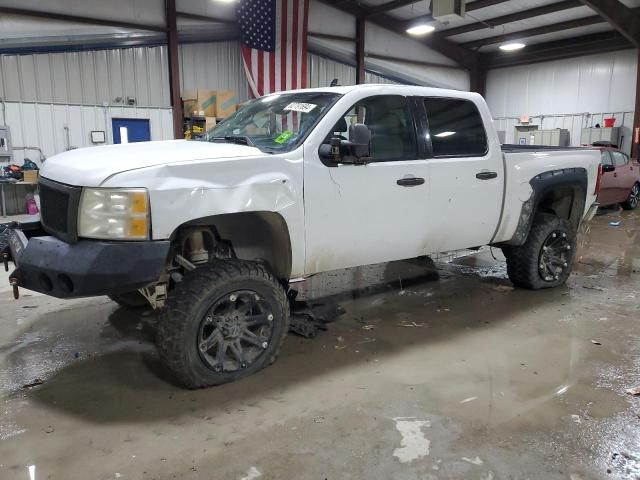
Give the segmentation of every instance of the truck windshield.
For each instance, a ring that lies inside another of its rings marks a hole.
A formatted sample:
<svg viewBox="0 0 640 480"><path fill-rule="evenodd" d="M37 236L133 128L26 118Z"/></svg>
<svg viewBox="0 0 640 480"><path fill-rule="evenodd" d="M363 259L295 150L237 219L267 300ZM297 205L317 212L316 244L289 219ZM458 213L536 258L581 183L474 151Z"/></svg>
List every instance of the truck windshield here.
<svg viewBox="0 0 640 480"><path fill-rule="evenodd" d="M302 92L287 94L274 94L257 99L248 104L207 132L202 140L212 142L218 142L239 143L257 147L263 151L272 153L289 151L297 147L338 98L339 94L324 92Z"/></svg>

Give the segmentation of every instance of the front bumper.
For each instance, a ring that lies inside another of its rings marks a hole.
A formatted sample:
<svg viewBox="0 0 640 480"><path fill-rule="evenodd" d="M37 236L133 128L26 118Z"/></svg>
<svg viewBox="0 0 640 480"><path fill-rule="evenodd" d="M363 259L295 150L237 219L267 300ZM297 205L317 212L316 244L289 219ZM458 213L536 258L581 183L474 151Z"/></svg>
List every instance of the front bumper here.
<svg viewBox="0 0 640 480"><path fill-rule="evenodd" d="M165 265L170 246L169 241L147 241L139 242L82 240L72 245L50 236L34 236L30 238L19 228L9 228L8 247L5 252L17 267L10 277L13 285L60 298L86 297L124 293L138 289L158 280Z"/></svg>

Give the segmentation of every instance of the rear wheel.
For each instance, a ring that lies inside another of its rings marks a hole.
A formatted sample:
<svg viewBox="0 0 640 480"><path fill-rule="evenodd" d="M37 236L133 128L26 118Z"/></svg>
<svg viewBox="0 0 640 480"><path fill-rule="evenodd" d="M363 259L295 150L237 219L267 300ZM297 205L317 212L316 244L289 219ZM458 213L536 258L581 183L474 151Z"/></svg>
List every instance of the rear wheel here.
<svg viewBox="0 0 640 480"><path fill-rule="evenodd" d="M640 183L635 183L632 188L629 195L627 201L622 204L623 208L627 210L635 210L640 203Z"/></svg>
<svg viewBox="0 0 640 480"><path fill-rule="evenodd" d="M166 310L159 323L157 343L162 360L179 382L189 388L200 388L234 381L256 372L275 361L289 328L289 305L284 288L278 281L262 264L236 260L218 260L213 264L201 267L185 276L183 280L169 295Z"/></svg>
<svg viewBox="0 0 640 480"><path fill-rule="evenodd" d="M150 306L147 300L141 293L137 291L133 291L122 294L116 294L107 296L112 300L117 303L122 307L126 308L135 309L144 308Z"/></svg>
<svg viewBox="0 0 640 480"><path fill-rule="evenodd" d="M550 214L538 214L535 219L525 243L521 246L511 246L503 248L507 263L507 270L510 280L517 286L529 289L537 289L557 287L565 283L571 272L575 258L576 234L570 222Z"/></svg>

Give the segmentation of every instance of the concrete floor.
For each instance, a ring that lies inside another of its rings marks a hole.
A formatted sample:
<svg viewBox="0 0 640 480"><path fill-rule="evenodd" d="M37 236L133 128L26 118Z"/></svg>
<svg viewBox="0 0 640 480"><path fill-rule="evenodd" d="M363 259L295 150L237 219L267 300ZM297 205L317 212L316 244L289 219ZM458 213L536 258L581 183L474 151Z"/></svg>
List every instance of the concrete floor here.
<svg viewBox="0 0 640 480"><path fill-rule="evenodd" d="M160 370L152 342L154 316L127 313L105 298L63 301L27 293L15 302L7 285L0 279L0 479L319 479L563 479L640 478L640 399L624 393L627 388L640 385L640 214L614 212L598 217L581 236L578 268L566 287L549 291L511 290L502 263L485 252L433 269L426 260L393 263L319 276L304 286L303 295L335 299L348 312L315 340L289 336L282 355L273 366L239 383L200 391L185 391L174 386ZM613 219L623 220L619 228L607 225ZM22 388L40 378L43 385Z"/></svg>

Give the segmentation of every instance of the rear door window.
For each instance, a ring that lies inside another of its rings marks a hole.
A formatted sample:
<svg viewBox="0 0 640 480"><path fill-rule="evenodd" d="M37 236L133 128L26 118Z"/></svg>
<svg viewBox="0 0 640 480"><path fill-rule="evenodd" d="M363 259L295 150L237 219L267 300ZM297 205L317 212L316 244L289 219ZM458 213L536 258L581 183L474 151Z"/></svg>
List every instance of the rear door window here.
<svg viewBox="0 0 640 480"><path fill-rule="evenodd" d="M626 165L628 162L628 157L622 153L620 152L612 152L613 157L615 166L618 167Z"/></svg>
<svg viewBox="0 0 640 480"><path fill-rule="evenodd" d="M424 99L428 122L433 154L434 157L467 157L484 156L488 150L487 138L482 118L475 104L469 100L437 97L430 97Z"/></svg>
<svg viewBox="0 0 640 480"><path fill-rule="evenodd" d="M602 151L601 154L601 161L602 165L613 165L613 161L609 152L607 151Z"/></svg>

